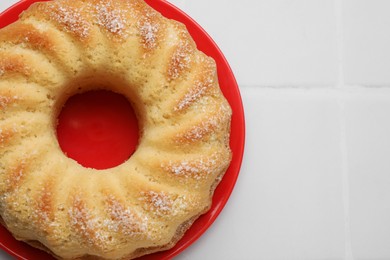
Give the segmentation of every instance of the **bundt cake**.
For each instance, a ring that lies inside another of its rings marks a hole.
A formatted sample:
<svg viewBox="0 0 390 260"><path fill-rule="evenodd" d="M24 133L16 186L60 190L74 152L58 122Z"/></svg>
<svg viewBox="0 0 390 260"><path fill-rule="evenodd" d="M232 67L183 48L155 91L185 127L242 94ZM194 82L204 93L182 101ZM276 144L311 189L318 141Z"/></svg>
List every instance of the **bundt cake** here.
<svg viewBox="0 0 390 260"><path fill-rule="evenodd" d="M18 239L49 252L58 258L67 259L90 257L105 259L128 259L171 248L198 217L209 209L214 190L228 167L231 159L229 144L231 109L219 87L214 60L198 50L184 25L164 17L141 0L55 0L34 4L22 13L18 21L0 30L0 214L2 224ZM140 126L140 140L135 153L124 163L113 168L101 170L83 167L61 151L56 134L57 117L69 96L96 89L109 90L124 95L133 105Z"/></svg>

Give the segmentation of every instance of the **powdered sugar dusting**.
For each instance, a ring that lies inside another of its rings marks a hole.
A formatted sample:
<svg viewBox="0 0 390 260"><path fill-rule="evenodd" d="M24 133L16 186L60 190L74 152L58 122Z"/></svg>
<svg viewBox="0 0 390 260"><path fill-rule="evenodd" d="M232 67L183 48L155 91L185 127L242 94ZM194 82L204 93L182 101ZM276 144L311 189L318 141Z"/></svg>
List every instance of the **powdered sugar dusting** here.
<svg viewBox="0 0 390 260"><path fill-rule="evenodd" d="M154 213L160 216L165 215L170 213L172 209L173 200L171 199L169 195L163 192L147 191L149 192L141 192L141 195L140 200L145 202L144 205L144 209Z"/></svg>
<svg viewBox="0 0 390 260"><path fill-rule="evenodd" d="M194 160L184 160L177 162L170 161L167 163L162 163L161 166L164 170L176 176L181 177L187 178L191 177L197 180L205 179L209 175L215 172L219 172L221 167L224 167L225 165L222 161L222 157L221 153L215 153L207 157L202 157L198 159Z"/></svg>
<svg viewBox="0 0 390 260"><path fill-rule="evenodd" d="M4 129L6 130L0 128L0 148L3 148L4 146L10 138L15 135L18 131L16 125L11 128Z"/></svg>
<svg viewBox="0 0 390 260"><path fill-rule="evenodd" d="M44 184L40 184L41 188L40 195L36 203L37 204L34 211L35 218L34 223L39 226L42 230L52 234L57 233L53 229L59 225L55 220L54 212L52 206L53 195L52 191L52 187L51 183L46 183Z"/></svg>
<svg viewBox="0 0 390 260"><path fill-rule="evenodd" d="M32 197L27 194L26 194L25 190L18 188L16 188L11 191L6 192L1 195L0 198L0 208L2 211L2 217L5 219L11 216L12 215L11 219L12 219L15 213L13 212L18 212L24 206L33 204L33 202L31 198ZM14 226L19 226L17 225L21 222L13 221L10 224ZM25 228L25 225L23 225L23 228Z"/></svg>
<svg viewBox="0 0 390 260"><path fill-rule="evenodd" d="M188 201L191 201L184 195L180 195L182 196L178 196L174 201L173 206L174 210L173 215L177 215L181 213L182 212L186 211L189 207L189 205ZM197 204L197 200L193 200L192 202L193 206Z"/></svg>
<svg viewBox="0 0 390 260"><path fill-rule="evenodd" d="M181 41L172 56L170 63L168 67L168 78L169 80L173 80L179 77L180 74L186 69L190 67L191 59L191 55L194 51L194 49L192 45L187 41Z"/></svg>
<svg viewBox="0 0 390 260"><path fill-rule="evenodd" d="M5 182L7 187L7 191L11 191L21 186L21 183L26 176L25 172L31 161L35 158L37 154L37 150L35 150L29 153L24 153L17 159L15 161L13 165L6 169ZM17 132L16 125L9 129L13 129L11 131L16 133ZM0 129L0 131L3 135L4 131Z"/></svg>
<svg viewBox="0 0 390 260"><path fill-rule="evenodd" d="M11 104L20 99L18 96L14 95L8 95L2 94L4 95L0 95L0 109L4 109L5 108L10 104Z"/></svg>
<svg viewBox="0 0 390 260"><path fill-rule="evenodd" d="M134 211L131 207L126 207L110 194L107 198L105 203L104 214L95 210L88 209L80 196L76 196L73 201L73 206L69 209L68 213L72 227L76 229L77 232L89 246L93 246L99 248L105 248L110 244L114 244L121 240L129 238L149 238L148 227L148 220L147 216L141 216Z"/></svg>
<svg viewBox="0 0 390 260"><path fill-rule="evenodd" d="M91 211L86 208L85 204L79 196L75 196L72 207L68 209L68 214L70 218L70 222L72 226L76 229L78 234L80 234L86 243L90 246L94 246L100 248L104 248L107 241L109 241L107 232L104 232L101 221L100 221L96 214L91 213Z"/></svg>
<svg viewBox="0 0 390 260"><path fill-rule="evenodd" d="M213 85L213 81L209 81L208 84L203 84L200 82L196 82L194 87L190 89L174 108L174 111L180 111L188 107L197 100L204 95L209 88Z"/></svg>
<svg viewBox="0 0 390 260"><path fill-rule="evenodd" d="M52 19L65 26L66 29L82 38L87 38L89 35L91 25L87 21L82 15L81 12L83 10L68 6L57 4L53 11L49 11Z"/></svg>
<svg viewBox="0 0 390 260"><path fill-rule="evenodd" d="M110 32L118 35L123 36L126 23L127 23L125 17L124 13L125 11L121 9L115 9L111 6L111 2L105 1L100 1L96 6L98 24Z"/></svg>
<svg viewBox="0 0 390 260"><path fill-rule="evenodd" d="M20 73L28 77L31 73L31 67L27 66L25 61L23 60L22 56L9 54L3 55L5 54L0 54L0 77L4 76L8 73Z"/></svg>
<svg viewBox="0 0 390 260"><path fill-rule="evenodd" d="M108 205L106 209L110 217L110 219L105 220L104 223L110 231L117 233L119 232L127 236L131 236L132 237L138 235L143 235L147 234L148 226L148 219L146 216L143 218L139 217L132 209L128 207L124 207L120 202L111 195L107 200Z"/></svg>
<svg viewBox="0 0 390 260"><path fill-rule="evenodd" d="M157 37L159 29L159 24L155 23L154 22L153 24L152 19L147 18L142 21L139 21L137 24L140 34L142 43L143 43L144 48L149 50L154 49L157 45Z"/></svg>
<svg viewBox="0 0 390 260"><path fill-rule="evenodd" d="M6 178L7 188L10 190L14 189L19 186L22 180L25 175L25 170L27 166L27 164L28 158L24 157L22 157L17 163L17 164L9 169L9 172L7 180Z"/></svg>
<svg viewBox="0 0 390 260"><path fill-rule="evenodd" d="M189 208L188 199L185 195L180 195L168 193L163 191L160 192L152 191L153 190L145 192L141 192L141 196L139 200L144 202L144 209L153 214L160 217L164 216L169 217L174 217L184 212Z"/></svg>
<svg viewBox="0 0 390 260"><path fill-rule="evenodd" d="M193 142L199 140L216 129L220 126L227 122L231 115L230 107L226 105L221 105L219 111L213 115L202 121L198 124L192 127L187 131L183 134L178 134L176 140L178 143Z"/></svg>
<svg viewBox="0 0 390 260"><path fill-rule="evenodd" d="M212 68L208 68L202 72L201 79L196 80L193 87L189 89L189 91L179 100L177 104L174 108L174 111L179 111L183 110L187 108L196 101L207 93L207 91L216 85L216 71L211 67Z"/></svg>

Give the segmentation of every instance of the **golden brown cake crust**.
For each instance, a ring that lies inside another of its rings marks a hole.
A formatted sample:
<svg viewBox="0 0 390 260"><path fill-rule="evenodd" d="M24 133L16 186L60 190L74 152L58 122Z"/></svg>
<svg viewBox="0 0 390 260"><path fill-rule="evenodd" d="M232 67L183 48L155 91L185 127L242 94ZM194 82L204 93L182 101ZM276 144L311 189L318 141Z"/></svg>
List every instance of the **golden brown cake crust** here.
<svg viewBox="0 0 390 260"><path fill-rule="evenodd" d="M18 21L0 30L0 221L16 238L48 252L61 259L128 259L171 248L199 216L209 209L214 191L230 163L231 155L229 144L231 109L220 90L214 60L199 51L184 25L164 17L141 0L56 0L34 4L20 16ZM138 118L141 133L138 148L130 159L118 166L107 170L97 170L83 167L63 154L56 138L56 118L66 100L72 95L94 89L106 89L123 94L132 103Z"/></svg>

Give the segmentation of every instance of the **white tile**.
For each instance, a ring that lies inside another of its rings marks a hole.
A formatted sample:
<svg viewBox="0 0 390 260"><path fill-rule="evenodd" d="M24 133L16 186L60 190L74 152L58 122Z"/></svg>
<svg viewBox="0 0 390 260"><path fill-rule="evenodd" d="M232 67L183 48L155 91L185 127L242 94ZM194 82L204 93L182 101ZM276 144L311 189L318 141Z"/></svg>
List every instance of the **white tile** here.
<svg viewBox="0 0 390 260"><path fill-rule="evenodd" d="M345 83L369 85L390 85L390 35L389 31L390 25L390 17L389 13L390 7L390 1L386 0L346 0L343 7L344 13L344 48L345 70Z"/></svg>
<svg viewBox="0 0 390 260"><path fill-rule="evenodd" d="M346 103L348 152L350 171L350 186L352 245L353 254L358 259L390 259L390 162L390 118L389 114L390 108L390 90L386 89L379 89L375 90L371 89L358 93L351 93L348 98Z"/></svg>
<svg viewBox="0 0 390 260"><path fill-rule="evenodd" d="M185 9L186 1L187 0L169 0L170 3L174 5L180 9Z"/></svg>
<svg viewBox="0 0 390 260"><path fill-rule="evenodd" d="M329 85L334 84L337 78L337 69L335 25L333 0L258 0L229 1L217 0L212 1L200 0L196 1L172 0L171 2L188 13L208 31L221 48L231 64L240 85ZM0 8L9 6L15 0L0 1Z"/></svg>
<svg viewBox="0 0 390 260"><path fill-rule="evenodd" d="M187 1L183 10L195 19L213 38L225 54L233 69L240 85L307 85L311 84L320 85L327 85L334 84L337 79L337 61L336 26L334 10L334 0L248 0L236 1L214 0L199 0L197 1Z"/></svg>
<svg viewBox="0 0 390 260"><path fill-rule="evenodd" d="M225 209L212 227L200 240L181 255L178 259L290 259L342 259L344 255L344 228L342 196L342 187L338 104L333 94L323 93L318 94L306 90L269 90L250 88L241 88L246 110L247 136L245 158L238 182L231 198Z"/></svg>
<svg viewBox="0 0 390 260"><path fill-rule="evenodd" d="M0 3L0 12L1 12L13 5L15 3L19 1L17 0L2 0Z"/></svg>

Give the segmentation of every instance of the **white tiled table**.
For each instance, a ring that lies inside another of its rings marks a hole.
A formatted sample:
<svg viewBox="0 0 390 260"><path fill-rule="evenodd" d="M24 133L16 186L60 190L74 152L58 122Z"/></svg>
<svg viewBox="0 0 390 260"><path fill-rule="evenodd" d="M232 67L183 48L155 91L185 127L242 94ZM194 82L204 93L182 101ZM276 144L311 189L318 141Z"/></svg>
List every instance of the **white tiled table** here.
<svg viewBox="0 0 390 260"><path fill-rule="evenodd" d="M176 259L266 259L390 259L390 115L390 1L381 0L171 0L206 29L224 52L236 75L243 98L246 114L247 138L245 155L241 173L232 197L215 223L197 242L180 255ZM16 1L12 0L1 0L0 6L2 10ZM0 259L10 259L5 253L0 253Z"/></svg>

